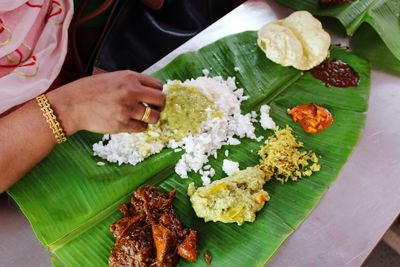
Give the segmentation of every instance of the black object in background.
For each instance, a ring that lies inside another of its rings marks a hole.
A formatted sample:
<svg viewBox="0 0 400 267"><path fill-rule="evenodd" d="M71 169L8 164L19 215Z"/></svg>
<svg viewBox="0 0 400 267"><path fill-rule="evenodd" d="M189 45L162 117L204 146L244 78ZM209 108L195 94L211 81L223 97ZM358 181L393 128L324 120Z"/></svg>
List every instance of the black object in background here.
<svg viewBox="0 0 400 267"><path fill-rule="evenodd" d="M173 50L197 34L213 22L233 9L233 5L231 0L166 0L162 9L158 11L153 11L147 8L138 0L121 0L113 16L112 22L105 34L94 62L94 67L109 71L125 69L129 69L141 72L153 64Z"/></svg>

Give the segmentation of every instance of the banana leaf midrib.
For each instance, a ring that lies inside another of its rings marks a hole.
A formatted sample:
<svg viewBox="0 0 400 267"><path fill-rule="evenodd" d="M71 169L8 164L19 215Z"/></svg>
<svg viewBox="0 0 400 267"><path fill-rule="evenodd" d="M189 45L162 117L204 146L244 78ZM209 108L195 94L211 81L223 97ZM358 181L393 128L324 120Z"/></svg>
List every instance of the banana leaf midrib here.
<svg viewBox="0 0 400 267"><path fill-rule="evenodd" d="M289 79L286 84L283 82L280 84L278 84L276 90L274 90L269 94L265 96L266 97L262 99L254 104L251 110L258 109L259 109L261 105L270 103L271 102L284 91L288 88L298 80L302 77L303 73L302 72L298 72L298 73ZM244 112L249 112L250 110L246 111Z"/></svg>
<svg viewBox="0 0 400 267"><path fill-rule="evenodd" d="M273 253L270 255L269 255L263 259L263 264L260 266L259 267L265 266L265 265L280 248L282 244L286 241L286 238L280 242L279 246L277 246ZM293 231L297 230L291 226L284 221L276 212L271 211L270 213L280 219L285 226L291 229ZM298 223L301 224L302 222Z"/></svg>
<svg viewBox="0 0 400 267"><path fill-rule="evenodd" d="M361 13L350 23L348 27L346 27L346 31L349 36L352 36L362 23L366 22L365 20L368 14L371 9L372 8L377 5L380 0L373 0L365 9L362 13ZM343 24L343 21L342 22Z"/></svg>
<svg viewBox="0 0 400 267"><path fill-rule="evenodd" d="M80 235L96 225L116 211L122 203L126 202L129 197L132 193L130 191L129 193L120 198L113 203L108 207L102 211L90 218L89 220L75 228L75 229L61 237L55 241L47 245L47 248L53 253L67 243ZM252 110L256 109L263 104L271 102L277 96L287 88L301 78L302 74L301 72L296 72L296 74L290 77L286 81L282 80L282 82L276 85L275 89L270 91L272 92L267 95L259 101L255 103L247 110L242 110L246 113ZM165 178L165 173L171 173L171 167L173 170L174 164L158 173L156 176L151 178L141 185L151 184L155 181Z"/></svg>

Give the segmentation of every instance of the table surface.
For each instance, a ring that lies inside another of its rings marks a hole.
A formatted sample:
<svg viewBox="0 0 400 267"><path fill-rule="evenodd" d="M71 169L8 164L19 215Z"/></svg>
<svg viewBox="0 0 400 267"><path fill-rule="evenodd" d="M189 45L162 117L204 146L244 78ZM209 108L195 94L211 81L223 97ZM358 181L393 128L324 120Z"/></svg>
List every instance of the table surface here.
<svg viewBox="0 0 400 267"><path fill-rule="evenodd" d="M360 266L400 212L400 181L398 172L400 168L400 124L396 122L395 116L400 113L400 78L372 70L372 83L368 114L363 136L337 178L319 204L299 228L288 239L270 261L267 266ZM48 255L36 239L27 221L18 208L7 196L3 195L0 199L0 266L51 266ZM246 30L256 30L269 21L286 16L291 11L277 5L272 1L250 0L215 23L145 71L150 73L164 66L180 53L193 51L224 36Z"/></svg>

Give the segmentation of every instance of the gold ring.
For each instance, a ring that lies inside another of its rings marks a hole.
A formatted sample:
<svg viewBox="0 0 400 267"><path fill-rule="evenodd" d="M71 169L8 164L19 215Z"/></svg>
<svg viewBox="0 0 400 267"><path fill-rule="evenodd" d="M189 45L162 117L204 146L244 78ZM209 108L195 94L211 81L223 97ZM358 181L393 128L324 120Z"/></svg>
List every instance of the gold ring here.
<svg viewBox="0 0 400 267"><path fill-rule="evenodd" d="M146 123L148 123L148 120L152 110L151 108L147 106L144 113L142 119L140 120Z"/></svg>

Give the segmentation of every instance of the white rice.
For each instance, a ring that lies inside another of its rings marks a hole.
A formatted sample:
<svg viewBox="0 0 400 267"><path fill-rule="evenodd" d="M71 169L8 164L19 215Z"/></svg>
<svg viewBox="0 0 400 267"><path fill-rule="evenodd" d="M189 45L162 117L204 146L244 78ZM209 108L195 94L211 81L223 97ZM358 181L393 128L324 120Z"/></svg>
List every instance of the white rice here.
<svg viewBox="0 0 400 267"><path fill-rule="evenodd" d="M227 175L228 176L232 175L232 174L240 171L239 166L239 164L240 163L225 159L223 161L223 170Z"/></svg>
<svg viewBox="0 0 400 267"><path fill-rule="evenodd" d="M198 172L203 166L208 163L208 157L211 156L217 157L217 151L224 145L236 145L240 144L239 138L247 137L252 139L256 138L250 114L242 115L240 112L240 103L249 97L243 96L243 89L237 89L235 82L235 78L229 78L225 80L221 77L217 76L212 78L206 77L198 77L200 78L185 81L182 85L199 88L205 95L215 100L216 105L222 113L222 118L214 118L206 120L201 127L200 133L194 136L190 135L179 142L171 141L170 147L182 147L185 151L185 153L176 165L175 172L183 178L187 178L190 171ZM207 181L208 176L203 174L203 180Z"/></svg>
<svg viewBox="0 0 400 267"><path fill-rule="evenodd" d="M276 128L276 124L275 123L269 115L270 107L267 105L262 105L260 108L260 114L261 112L260 118L260 122L263 129L274 129Z"/></svg>
<svg viewBox="0 0 400 267"><path fill-rule="evenodd" d="M257 139L253 124L256 120L257 116L257 112L253 112L246 114L241 114L240 107L242 101L249 98L243 94L244 90L236 87L235 77L228 77L225 81L221 76L212 77L208 77L209 71L203 70L204 76L189 80L184 81L182 84L189 87L195 87L202 91L205 95L214 100L216 106L222 114L222 117L213 118L209 117L201 126L199 134L193 135L189 135L179 141L171 140L167 146L177 151L181 149L185 151L175 167L175 172L182 178L187 178L189 172L194 171L200 173L203 184L209 184L211 181L210 177L215 176L215 171L208 163L209 156L213 156L217 159L217 151L224 145L237 145L241 143L239 138L244 138ZM99 156L111 162L115 162L119 164L126 163L134 165L143 160L150 155L158 153L166 146L160 141L146 142L144 133L119 133L121 134L105 135L102 141L93 145L94 155ZM266 109L264 105L262 108L261 119L271 126L273 122L268 115L269 107ZM164 87L164 92L168 91L168 86L173 81L169 81ZM229 152L226 149L225 156L227 157ZM108 141L107 145L104 141Z"/></svg>
<svg viewBox="0 0 400 267"><path fill-rule="evenodd" d="M259 142L263 140L264 138L264 136L260 136L255 139Z"/></svg>
<svg viewBox="0 0 400 267"><path fill-rule="evenodd" d="M210 73L208 69L203 69L202 71L203 75L207 77L209 74Z"/></svg>

